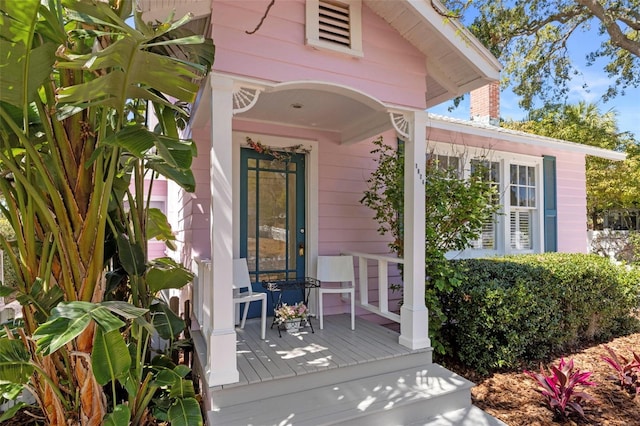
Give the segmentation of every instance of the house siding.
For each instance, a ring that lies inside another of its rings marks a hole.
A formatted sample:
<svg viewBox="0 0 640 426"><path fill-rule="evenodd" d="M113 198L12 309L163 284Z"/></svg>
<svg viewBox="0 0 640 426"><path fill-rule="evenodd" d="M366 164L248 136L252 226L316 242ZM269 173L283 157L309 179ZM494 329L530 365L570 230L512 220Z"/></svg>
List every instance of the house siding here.
<svg viewBox="0 0 640 426"><path fill-rule="evenodd" d="M429 141L485 148L489 154L492 150L539 157L547 155L556 157L557 184L558 252L587 253L586 181L585 164L585 154L576 153L514 143L494 138L487 138L474 135L456 133L432 128L427 130L427 137Z"/></svg>
<svg viewBox="0 0 640 426"><path fill-rule="evenodd" d="M183 234L181 258L185 264L190 264L192 258L211 259L210 228L210 206L211 200L210 177L210 157L209 148L210 132L209 128L194 129L192 137L198 146L198 155L193 159L192 170L196 183L195 191L191 193L182 192L182 207L180 211L178 231Z"/></svg>
<svg viewBox="0 0 640 426"><path fill-rule="evenodd" d="M557 159L557 192L558 214L557 218L558 232L558 251L565 252L587 253L587 247L586 181L585 166L585 155L562 152L554 154Z"/></svg>
<svg viewBox="0 0 640 426"><path fill-rule="evenodd" d="M149 189L150 181L145 180L144 187L144 193L151 196L151 201L164 202L164 209L163 213L167 214L167 205L166 198L168 183L165 178L158 178L153 181L153 185L151 188L151 193L149 194ZM153 240L147 242L148 259L153 259L166 256L166 245L163 241Z"/></svg>
<svg viewBox="0 0 640 426"><path fill-rule="evenodd" d="M321 50L305 45L305 5L303 0L292 0L275 3L258 31L250 35L245 32L253 30L265 12L268 1L215 1L213 5L212 24L213 30L212 34L216 47L216 58L213 67L215 71L276 82L314 80L344 85L367 93L384 102L418 108L425 108L426 76L426 62L423 54L405 40L381 18L363 4L362 13L363 43L364 58L356 58L343 54Z"/></svg>

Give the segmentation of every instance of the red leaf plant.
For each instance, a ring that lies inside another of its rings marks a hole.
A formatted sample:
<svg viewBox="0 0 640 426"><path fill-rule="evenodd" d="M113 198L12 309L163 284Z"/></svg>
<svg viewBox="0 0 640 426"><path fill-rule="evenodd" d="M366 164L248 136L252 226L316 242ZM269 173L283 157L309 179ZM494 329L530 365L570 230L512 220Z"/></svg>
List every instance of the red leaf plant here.
<svg viewBox="0 0 640 426"><path fill-rule="evenodd" d="M609 354L611 356L604 356L600 357L618 374L616 376L612 376L613 379L618 381L621 388L630 392L636 395L640 394L640 355L632 351L632 359L628 359L621 355L617 355L610 347L603 345Z"/></svg>
<svg viewBox="0 0 640 426"><path fill-rule="evenodd" d="M563 417L567 416L569 410L577 413L584 418L584 411L582 407L583 402L594 399L591 396L584 392L576 390L578 386L596 386L596 384L587 380L593 372L582 372L579 370L574 370L574 363L572 358L566 363L563 357L557 367L552 365L549 369L550 376L546 374L541 364L540 373L536 373L524 370L524 372L535 380L539 384L541 394L545 396L549 405L552 410Z"/></svg>

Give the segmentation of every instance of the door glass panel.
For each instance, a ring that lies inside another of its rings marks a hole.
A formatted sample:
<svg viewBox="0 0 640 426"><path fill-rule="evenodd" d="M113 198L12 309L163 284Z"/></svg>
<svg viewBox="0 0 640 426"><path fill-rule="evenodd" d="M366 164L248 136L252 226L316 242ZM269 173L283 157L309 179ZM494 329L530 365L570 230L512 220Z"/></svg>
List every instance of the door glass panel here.
<svg viewBox="0 0 640 426"><path fill-rule="evenodd" d="M287 269L295 269L295 261L299 248L295 237L297 232L296 217L296 208L297 204L296 193L296 174L289 174L288 184L289 190L288 189L287 212L287 229L290 236L288 243L289 255L292 265L288 265ZM292 276L295 277L295 270Z"/></svg>
<svg viewBox="0 0 640 426"><path fill-rule="evenodd" d="M274 271L287 269L286 259L287 225L287 206L286 201L287 197L286 188L287 174L269 170L260 171L259 208L258 212L259 220L259 270L263 271L270 270ZM263 159L262 164L267 163Z"/></svg>
<svg viewBox="0 0 640 426"><path fill-rule="evenodd" d="M257 248L257 231L258 227L257 222L257 179L257 171L255 170L248 169L247 178L247 251L246 255L249 271L256 271L256 261L258 257ZM257 162L253 160L253 167L257 166Z"/></svg>

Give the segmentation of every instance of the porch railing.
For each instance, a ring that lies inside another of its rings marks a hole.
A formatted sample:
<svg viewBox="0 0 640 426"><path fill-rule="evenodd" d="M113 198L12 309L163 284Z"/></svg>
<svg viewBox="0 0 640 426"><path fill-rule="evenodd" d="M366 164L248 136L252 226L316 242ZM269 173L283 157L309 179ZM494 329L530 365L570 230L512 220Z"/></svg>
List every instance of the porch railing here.
<svg viewBox="0 0 640 426"><path fill-rule="evenodd" d="M360 300L359 305L364 309L393 321L400 323L400 315L389 310L389 264L404 264L404 259L390 256L377 255L358 252L344 252L358 259L358 281ZM377 277L378 305L376 306L369 301L369 292L371 284L368 269L369 261L375 261L377 264Z"/></svg>
<svg viewBox="0 0 640 426"><path fill-rule="evenodd" d="M400 323L400 315L389 310L389 287L390 265L404 264L404 259L395 257L357 252L345 252L344 254L352 255L358 262L358 275L357 284L359 291L359 307L395 322ZM210 331L211 317L210 304L212 287L212 265L210 259L194 259L196 276L193 282L192 296L193 300L193 314L204 336L208 336ZM375 281L377 281L377 290L378 300L376 305L374 301L369 300L369 290L375 290ZM374 262L377 266L377 278L369 275L369 262Z"/></svg>
<svg viewBox="0 0 640 426"><path fill-rule="evenodd" d="M212 282L212 271L211 260L207 259L194 259L196 266L196 276L193 283L193 314L203 332L203 336L209 336L208 328L211 323L211 308L210 303L205 302L211 300Z"/></svg>

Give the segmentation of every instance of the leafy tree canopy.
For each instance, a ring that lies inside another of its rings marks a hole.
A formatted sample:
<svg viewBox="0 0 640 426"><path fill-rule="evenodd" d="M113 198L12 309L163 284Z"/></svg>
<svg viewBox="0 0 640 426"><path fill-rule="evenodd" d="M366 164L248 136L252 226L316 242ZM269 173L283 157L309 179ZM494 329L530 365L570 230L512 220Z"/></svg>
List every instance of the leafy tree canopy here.
<svg viewBox="0 0 640 426"><path fill-rule="evenodd" d="M570 78L578 73L569 54L568 41L579 33L597 29L603 41L587 54L587 62L590 66L599 60L605 61L604 70L612 81L603 98L607 99L624 94L626 88L640 86L640 4L640 0L443 0L444 5L452 12L440 11L445 16L461 17L463 21L470 23L468 28L504 63L503 80L504 86L512 86L514 93L520 96L520 106L528 110L533 109L535 98L546 104L553 100L566 98Z"/></svg>

